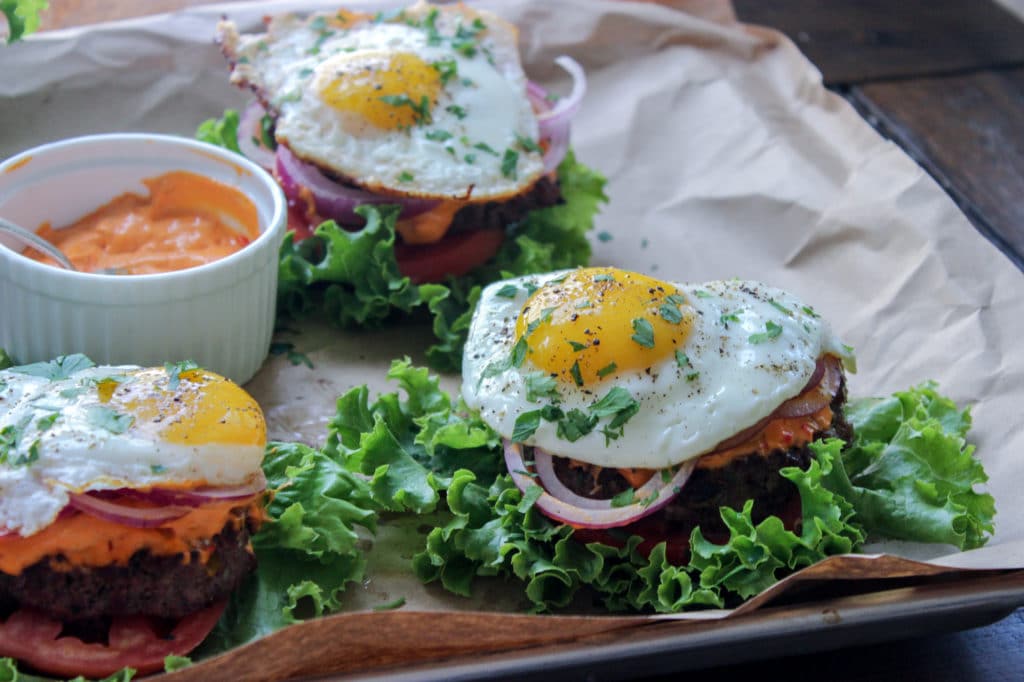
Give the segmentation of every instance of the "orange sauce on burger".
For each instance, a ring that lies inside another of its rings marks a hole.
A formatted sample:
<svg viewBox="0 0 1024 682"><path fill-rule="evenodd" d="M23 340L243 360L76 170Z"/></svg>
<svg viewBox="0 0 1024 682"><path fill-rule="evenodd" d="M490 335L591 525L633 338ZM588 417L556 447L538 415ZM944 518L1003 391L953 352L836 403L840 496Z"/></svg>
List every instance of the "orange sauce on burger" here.
<svg viewBox="0 0 1024 682"><path fill-rule="evenodd" d="M161 273L186 269L215 261L240 250L259 236L257 209L251 200L239 190L206 177L185 171L174 171L142 181L149 190L149 197L126 192L67 227L55 229L47 222L36 233L59 248L80 271L135 275ZM27 249L23 255L55 266L53 261L38 251Z"/></svg>
<svg viewBox="0 0 1024 682"><path fill-rule="evenodd" d="M68 570L75 567L98 567L110 565L126 565L134 553L144 550L155 556L179 555L187 563L193 550L198 550L203 562L213 547L207 542L230 522L242 523L245 515L260 522L265 518L260 493L250 499L208 503L193 509L183 516L156 527L138 528L94 517L84 513L75 513L59 519L42 531L26 537L11 533L0 538L0 571L9 575L18 575L26 568L49 556L52 570Z"/></svg>

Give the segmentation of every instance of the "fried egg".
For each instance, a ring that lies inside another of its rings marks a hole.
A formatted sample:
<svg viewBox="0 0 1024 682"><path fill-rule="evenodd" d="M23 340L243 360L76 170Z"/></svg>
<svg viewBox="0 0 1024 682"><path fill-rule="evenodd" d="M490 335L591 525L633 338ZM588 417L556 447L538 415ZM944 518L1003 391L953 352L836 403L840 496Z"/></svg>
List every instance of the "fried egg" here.
<svg viewBox="0 0 1024 682"><path fill-rule="evenodd" d="M473 318L464 351L462 392L465 402L504 438L544 448L552 454L609 467L664 468L712 451L717 444L770 415L783 402L799 394L813 374L820 355L835 354L852 370L853 356L812 308L792 295L757 282L735 280L694 284L668 282L612 268L586 268L496 282L484 289Z"/></svg>
<svg viewBox="0 0 1024 682"><path fill-rule="evenodd" d="M0 528L26 536L47 528L68 503L69 493L126 488L163 488L186 489L202 486L228 486L248 483L260 474L266 439L265 421L259 406L242 388L217 374L199 369L116 367L90 367L52 379L54 364L0 370Z"/></svg>
<svg viewBox="0 0 1024 682"><path fill-rule="evenodd" d="M231 82L252 88L276 119L275 138L302 159L369 190L395 195L443 199L498 200L517 195L532 185L543 172L538 123L526 93L527 81L520 64L515 27L492 14L459 5L433 6L423 2L386 18L343 11L308 16L282 15L269 20L266 33L242 36L231 22L220 22L217 36L233 68Z"/></svg>

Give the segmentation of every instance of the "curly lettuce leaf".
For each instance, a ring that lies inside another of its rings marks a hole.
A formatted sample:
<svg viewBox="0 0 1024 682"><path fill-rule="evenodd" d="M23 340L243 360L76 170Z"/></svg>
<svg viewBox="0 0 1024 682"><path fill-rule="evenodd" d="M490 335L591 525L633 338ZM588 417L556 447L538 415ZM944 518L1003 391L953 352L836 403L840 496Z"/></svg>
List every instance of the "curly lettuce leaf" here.
<svg viewBox="0 0 1024 682"><path fill-rule="evenodd" d="M233 109L227 109L221 118L210 118L199 125L195 136L198 140L222 147L241 154L240 148L238 144L238 130L240 122L240 116L238 111Z"/></svg>
<svg viewBox="0 0 1024 682"><path fill-rule="evenodd" d="M38 30L40 23L40 14L49 7L49 0L0 0L0 11L6 18L8 26L7 44L13 43Z"/></svg>
<svg viewBox="0 0 1024 682"><path fill-rule="evenodd" d="M982 546L994 530L995 502L990 494L977 492L974 487L988 480L980 462L973 456L974 446L966 444L966 435L972 421L969 410L961 410L950 400L938 394L933 383L925 384L885 399L867 399L851 401L846 414L857 436L843 455L845 469L834 470L827 484L852 503L859 520L871 534L908 540L951 544L963 550Z"/></svg>
<svg viewBox="0 0 1024 682"><path fill-rule="evenodd" d="M448 488L455 472L461 468L472 469L479 475L493 479L499 471L499 464L486 454L498 446L497 435L477 418L463 416L468 412L460 402L453 408L450 396L439 387L438 379L429 375L426 369L413 367L409 359L393 362L387 377L398 382L407 395L404 401L398 392L383 395L371 404L366 386L354 388L338 399L336 416L329 422L325 453L342 461L350 470L371 476L370 487L376 503L391 511L414 511L418 513L433 511L439 500L439 492Z"/></svg>
<svg viewBox="0 0 1024 682"><path fill-rule="evenodd" d="M503 472L503 458L499 438L475 415L440 390L437 380L406 361L394 362L388 377L399 381L407 398L391 392L370 403L366 387L355 388L339 400L327 448L355 470L375 476L374 499L388 509L419 511L446 506L451 520L430 530L424 550L414 556L413 567L418 577L460 595L469 595L478 576L495 576L520 580L535 611L565 608L585 592L612 610L671 612L692 608L729 606L760 592L789 573L833 555L857 551L869 533L934 542L937 528L963 538L991 523L991 498L954 485L984 480L982 469L962 440L970 423L969 415L926 386L884 400L856 401L850 405L850 417L860 434L850 447L837 438L812 443L815 459L806 471L792 466L779 472L794 484L802 501L803 521L798 532L788 530L776 516L755 523L752 502L739 509L720 509L729 539L721 545L708 541L698 528L692 532L689 564L671 565L663 542L646 555L639 552L640 537L626 538L621 546L577 542L570 527L552 522L534 507L540 487L521 492ZM956 500L962 514L937 517L933 509L907 533L884 515L908 506L908 490L922 500L933 501L936 491L950 491L945 501ZM426 504L408 505L412 491L421 491ZM918 476L911 485L902 479L909 470Z"/></svg>
<svg viewBox="0 0 1024 682"><path fill-rule="evenodd" d="M257 570L232 597L224 614L214 630L194 656L200 658L240 645L303 619L334 611L341 607L340 597L347 584L362 579L366 560L358 544L357 526L372 532L376 529L377 509L366 482L320 451L298 443L271 443L263 464L269 488L276 491L267 509L270 519L252 539L258 562Z"/></svg>

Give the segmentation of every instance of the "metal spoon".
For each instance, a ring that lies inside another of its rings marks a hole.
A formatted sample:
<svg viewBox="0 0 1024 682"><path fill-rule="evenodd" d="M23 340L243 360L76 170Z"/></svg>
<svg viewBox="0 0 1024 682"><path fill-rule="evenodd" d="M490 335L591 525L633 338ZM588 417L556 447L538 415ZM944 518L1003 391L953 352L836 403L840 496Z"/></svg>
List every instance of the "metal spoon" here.
<svg viewBox="0 0 1024 682"><path fill-rule="evenodd" d="M61 250L35 233L8 220L0 217L0 233L11 235L26 245L36 249L51 257L67 270L78 271Z"/></svg>

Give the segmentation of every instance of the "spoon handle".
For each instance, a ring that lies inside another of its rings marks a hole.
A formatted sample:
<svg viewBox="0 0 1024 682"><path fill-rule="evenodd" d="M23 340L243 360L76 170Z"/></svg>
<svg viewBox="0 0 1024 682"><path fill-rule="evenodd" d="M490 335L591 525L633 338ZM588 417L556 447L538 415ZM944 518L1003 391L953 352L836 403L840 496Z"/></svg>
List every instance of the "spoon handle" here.
<svg viewBox="0 0 1024 682"><path fill-rule="evenodd" d="M55 260L64 268L73 271L77 270L61 250L33 232L5 219L0 216L0 233L11 235L26 245L41 251Z"/></svg>

